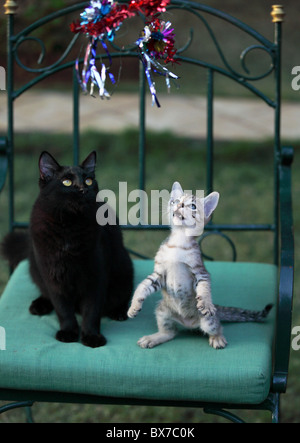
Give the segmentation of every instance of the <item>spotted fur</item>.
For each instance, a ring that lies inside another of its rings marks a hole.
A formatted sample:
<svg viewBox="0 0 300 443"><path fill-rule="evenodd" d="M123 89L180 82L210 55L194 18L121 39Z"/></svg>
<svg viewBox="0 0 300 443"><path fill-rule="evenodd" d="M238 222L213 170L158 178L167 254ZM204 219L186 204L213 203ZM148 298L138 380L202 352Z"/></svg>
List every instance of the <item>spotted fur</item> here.
<svg viewBox="0 0 300 443"><path fill-rule="evenodd" d="M143 337L137 342L141 348L152 348L174 338L177 332L176 324L180 324L190 329L199 329L209 336L209 345L216 349L226 348L227 342L222 331L221 321L246 322L253 321L258 322L264 320L273 306L269 305L262 311L252 311L229 307L223 307L213 304L211 294L211 278L204 265L197 239L199 232L199 225L203 220L203 226L208 222L218 203L219 194L214 192L202 200L190 195L184 194L179 183L175 182L173 186L169 206L171 221L171 234L161 245L155 257L154 272L139 284L134 294L128 314L130 318L135 317L141 309L146 298L161 289L163 297L156 309L156 317L158 328L158 333ZM196 230L193 236L193 228L192 219L195 219Z"/></svg>

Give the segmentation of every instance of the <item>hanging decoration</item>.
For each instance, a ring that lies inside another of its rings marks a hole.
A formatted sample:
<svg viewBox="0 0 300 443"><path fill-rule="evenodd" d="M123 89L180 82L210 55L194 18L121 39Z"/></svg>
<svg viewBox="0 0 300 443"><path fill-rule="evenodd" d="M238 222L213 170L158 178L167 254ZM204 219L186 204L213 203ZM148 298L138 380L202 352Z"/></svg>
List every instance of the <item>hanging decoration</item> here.
<svg viewBox="0 0 300 443"><path fill-rule="evenodd" d="M85 52L82 71L80 76L79 69L79 60L76 61L76 68L79 82L84 92L88 92L88 84L90 84L90 94L93 95L95 86L99 89L100 98L111 98L105 86L107 75L113 84L116 82L110 70L112 64L112 60L106 41L112 42L125 19L142 14L146 24L140 38L135 42L144 66L146 76L152 97L152 102L160 106L156 94L155 84L153 80L153 73L157 73L165 77L168 90L170 90L170 80L179 78L165 67L169 63L176 63L174 57L176 53L175 44L175 35L171 23L162 21L158 17L160 13L165 12L170 0L132 0L128 3L119 4L113 0L91 0L89 6L80 14L81 20L71 23L70 28L72 32L85 34L89 39ZM107 55L109 62L107 67L102 61L100 71L96 65L97 49L99 41Z"/></svg>
<svg viewBox="0 0 300 443"><path fill-rule="evenodd" d="M113 41L116 33L120 27L125 18L132 16L128 11L115 3L114 0L91 0L89 6L80 14L81 21L78 20L70 25L71 31L75 33L83 33L89 37L89 42L86 48L81 76L79 73L79 63L77 59L76 64L76 68L79 82L84 92L88 92L88 84L90 81L90 94L93 95L95 85L99 90L99 94L101 98L111 98L105 87L106 78L112 64L112 60L107 47L106 40ZM100 73L96 65L97 48L100 41L108 57L109 63L108 67L102 62ZM109 72L110 80L115 83L114 75Z"/></svg>
<svg viewBox="0 0 300 443"><path fill-rule="evenodd" d="M176 53L174 36L175 38L174 30L171 26L171 22L165 22L157 18L156 18L151 22L146 24L141 36L136 43L140 52L140 56L144 66L146 76L152 97L152 104L156 103L159 108L160 106L157 98L155 84L153 80L152 71L165 77L168 91L170 91L170 79L178 79L178 76L172 73L167 67L162 65L158 60L162 60L164 64L175 63L174 57Z"/></svg>

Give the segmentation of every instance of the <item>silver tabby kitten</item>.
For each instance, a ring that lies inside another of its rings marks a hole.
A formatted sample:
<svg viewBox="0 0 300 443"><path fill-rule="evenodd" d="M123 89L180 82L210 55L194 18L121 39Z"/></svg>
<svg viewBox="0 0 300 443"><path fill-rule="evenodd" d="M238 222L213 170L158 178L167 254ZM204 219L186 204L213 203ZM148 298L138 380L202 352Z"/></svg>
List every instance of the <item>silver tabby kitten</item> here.
<svg viewBox="0 0 300 443"><path fill-rule="evenodd" d="M198 198L184 193L179 183L175 182L172 189L169 207L171 226L171 234L161 245L156 255L155 260L154 272L139 284L134 294L128 314L130 318L135 317L142 308L143 303L148 296L161 289L163 297L156 310L156 318L159 332L143 337L137 342L141 348L151 348L175 338L176 332L176 322L190 329L200 328L203 332L209 336L209 345L216 349L226 348L227 342L222 331L221 321L247 322L252 321L259 322L265 319L273 305L269 305L262 311L253 311L214 305L212 301L210 276L204 265L197 239L204 226L209 220L219 201L219 194L214 192L204 198Z"/></svg>

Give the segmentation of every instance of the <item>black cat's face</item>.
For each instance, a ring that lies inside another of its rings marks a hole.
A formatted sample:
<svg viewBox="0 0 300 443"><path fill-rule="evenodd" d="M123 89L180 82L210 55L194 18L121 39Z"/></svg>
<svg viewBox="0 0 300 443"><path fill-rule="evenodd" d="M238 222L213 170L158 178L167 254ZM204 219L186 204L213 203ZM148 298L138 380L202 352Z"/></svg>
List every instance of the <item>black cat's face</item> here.
<svg viewBox="0 0 300 443"><path fill-rule="evenodd" d="M98 192L98 185L95 177L96 153L92 152L80 166L60 166L57 162L49 153L43 152L40 157L39 163L40 173L40 180L39 182L42 196L48 200L54 202L60 206L69 207L70 210L79 210L87 204L91 202L96 202L96 196Z"/></svg>

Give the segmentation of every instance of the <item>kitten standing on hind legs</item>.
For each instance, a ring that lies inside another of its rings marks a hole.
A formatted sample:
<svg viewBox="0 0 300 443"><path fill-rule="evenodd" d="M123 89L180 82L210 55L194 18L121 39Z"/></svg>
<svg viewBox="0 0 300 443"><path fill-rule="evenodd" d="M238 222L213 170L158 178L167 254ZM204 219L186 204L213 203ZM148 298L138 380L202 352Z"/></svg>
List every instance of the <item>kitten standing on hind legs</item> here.
<svg viewBox="0 0 300 443"><path fill-rule="evenodd" d="M173 186L169 203L169 208L171 224L171 234L161 245L156 255L155 260L154 272L139 284L134 294L128 314L130 318L135 317L141 309L146 298L161 289L163 297L156 310L158 333L143 337L137 342L141 348L151 348L173 339L177 333L176 324L180 324L191 329L199 329L209 336L209 345L216 349L226 348L227 343L222 330L221 321L261 321L266 317L272 306L268 305L263 311L253 311L236 308L226 308L213 304L211 294L211 283L209 274L204 266L197 238L201 234L205 224L209 221L218 204L219 195L216 191L202 199L184 193L179 183L175 182Z"/></svg>

